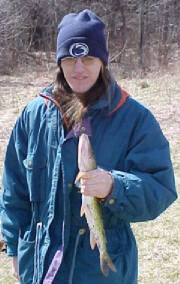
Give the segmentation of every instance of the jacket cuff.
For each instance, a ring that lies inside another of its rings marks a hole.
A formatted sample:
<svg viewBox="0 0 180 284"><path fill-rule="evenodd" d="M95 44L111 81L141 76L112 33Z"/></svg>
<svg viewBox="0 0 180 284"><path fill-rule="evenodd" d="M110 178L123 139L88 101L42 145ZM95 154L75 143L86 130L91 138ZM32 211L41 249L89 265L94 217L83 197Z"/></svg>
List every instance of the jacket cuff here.
<svg viewBox="0 0 180 284"><path fill-rule="evenodd" d="M124 180L123 182L124 176L122 171L122 176L119 171L117 176L117 174L116 171L112 171L114 170L110 171L110 172L112 176L114 181L113 184L113 189L110 195L108 195L108 196L104 203L103 202L104 206L111 208L110 209L110 210L115 212L117 209L120 210L122 209L123 211L123 206L121 206L121 200L123 199L124 191Z"/></svg>

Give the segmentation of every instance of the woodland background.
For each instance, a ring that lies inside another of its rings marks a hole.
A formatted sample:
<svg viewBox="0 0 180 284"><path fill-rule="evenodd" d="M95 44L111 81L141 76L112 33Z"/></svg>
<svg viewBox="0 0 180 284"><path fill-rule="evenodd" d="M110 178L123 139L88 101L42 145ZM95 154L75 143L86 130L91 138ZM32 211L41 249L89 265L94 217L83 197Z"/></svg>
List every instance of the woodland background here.
<svg viewBox="0 0 180 284"><path fill-rule="evenodd" d="M136 73L141 68L142 72L146 74L150 71L156 71L161 67L167 68L167 66L172 64L178 58L180 25L179 17L180 13L180 0L101 0L97 1L89 0L67 0L0 0L0 73L7 73L16 68L18 64L28 64L28 60L40 61L40 55L35 52L46 52L46 60L48 60L48 54L55 51L56 47L57 26L64 15L70 12L78 12L83 9L88 8L95 12L105 21L107 26L106 33L108 40L108 46L110 50L110 63L121 64L122 68L122 75L127 76Z"/></svg>

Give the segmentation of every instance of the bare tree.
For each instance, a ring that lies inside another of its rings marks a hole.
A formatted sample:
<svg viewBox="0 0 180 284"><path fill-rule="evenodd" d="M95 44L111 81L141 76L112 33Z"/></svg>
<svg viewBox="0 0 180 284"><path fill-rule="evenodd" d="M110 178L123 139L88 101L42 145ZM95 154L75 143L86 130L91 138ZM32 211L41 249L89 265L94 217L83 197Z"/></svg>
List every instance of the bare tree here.
<svg viewBox="0 0 180 284"><path fill-rule="evenodd" d="M57 26L64 15L70 12L78 12L86 8L89 8L102 18L107 23L106 32L108 39L108 45L110 52L110 61L120 63L125 67L122 68L129 70L136 69L139 65L145 69L149 65L154 66L155 60L162 64L167 64L173 49L179 46L178 36L180 29L179 17L180 7L180 1L176 0L126 0L67 0L0 0L0 72L11 69L19 63L24 62L23 58L29 56L34 59L37 57L32 53L38 51L47 52L55 51L56 47Z"/></svg>

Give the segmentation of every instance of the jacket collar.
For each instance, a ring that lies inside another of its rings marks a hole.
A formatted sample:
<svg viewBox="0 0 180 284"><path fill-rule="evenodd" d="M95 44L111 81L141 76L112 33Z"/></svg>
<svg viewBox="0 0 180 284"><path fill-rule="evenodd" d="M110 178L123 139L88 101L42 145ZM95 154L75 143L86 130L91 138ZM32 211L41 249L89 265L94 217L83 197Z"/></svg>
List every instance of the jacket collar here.
<svg viewBox="0 0 180 284"><path fill-rule="evenodd" d="M110 113L116 106L120 100L121 96L121 92L119 87L116 81L112 78L111 78L108 89L107 89L105 93L101 98L101 99L96 102L90 108L90 110L95 110L106 109L107 113Z"/></svg>
<svg viewBox="0 0 180 284"><path fill-rule="evenodd" d="M106 108L108 112L111 112L116 106L120 100L121 96L121 92L119 87L116 81L112 78L110 80L109 86L104 95L88 109L92 110L98 110ZM53 101L52 96L52 94L53 84L50 84L50 85L43 89L41 93L40 92L40 96L44 95L52 101Z"/></svg>

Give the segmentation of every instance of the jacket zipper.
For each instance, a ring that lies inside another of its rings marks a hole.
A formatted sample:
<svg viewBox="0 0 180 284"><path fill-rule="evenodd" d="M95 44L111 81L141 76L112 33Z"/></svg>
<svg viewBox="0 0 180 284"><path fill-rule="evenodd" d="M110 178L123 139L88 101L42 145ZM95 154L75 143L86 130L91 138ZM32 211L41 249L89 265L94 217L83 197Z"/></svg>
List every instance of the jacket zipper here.
<svg viewBox="0 0 180 284"><path fill-rule="evenodd" d="M39 284L40 282L40 270L39 272L40 268L40 244L41 234L42 226L42 222L38 222L36 226L36 235L35 244L34 261L34 270L33 283L31 284Z"/></svg>

